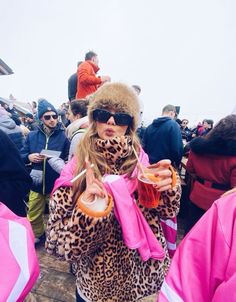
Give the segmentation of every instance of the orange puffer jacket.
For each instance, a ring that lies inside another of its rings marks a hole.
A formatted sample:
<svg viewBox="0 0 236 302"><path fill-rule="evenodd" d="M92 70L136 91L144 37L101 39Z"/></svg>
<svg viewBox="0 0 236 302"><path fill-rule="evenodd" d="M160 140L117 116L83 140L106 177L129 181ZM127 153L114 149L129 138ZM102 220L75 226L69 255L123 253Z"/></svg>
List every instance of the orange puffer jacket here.
<svg viewBox="0 0 236 302"><path fill-rule="evenodd" d="M96 76L97 71L98 73L99 67L96 65L91 61L86 61L81 64L80 65L77 71L78 82L77 83L77 88L76 99L79 99L87 97L86 96L95 92L101 83L101 78Z"/></svg>

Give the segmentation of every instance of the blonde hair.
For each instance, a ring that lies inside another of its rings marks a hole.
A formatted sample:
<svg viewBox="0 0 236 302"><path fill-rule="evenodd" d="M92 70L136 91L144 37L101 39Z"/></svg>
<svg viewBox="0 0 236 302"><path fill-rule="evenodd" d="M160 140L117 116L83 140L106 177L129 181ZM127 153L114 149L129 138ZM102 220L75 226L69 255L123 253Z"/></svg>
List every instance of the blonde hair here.
<svg viewBox="0 0 236 302"><path fill-rule="evenodd" d="M133 117L133 122L128 128L126 134L130 136L132 145L139 155L140 145L139 140L135 132L138 124L139 114L139 103L137 95L134 90L134 89L123 83L109 83L103 85L89 98L90 104L88 108L88 114L90 125L87 131L80 141L75 155L77 158L77 168L75 172L77 176L85 167L85 160L87 159L90 163L94 165L93 170L96 178L101 179L104 173L110 173L110 169L103 155L97 151L95 142L98 137L96 126L96 123L93 119L93 111L96 109L114 109L118 112L125 112L129 114ZM127 173L130 177L137 163L137 161L133 152L123 163L120 168L121 171ZM73 198L77 200L78 196L86 189L86 174L74 183L73 192Z"/></svg>
<svg viewBox="0 0 236 302"><path fill-rule="evenodd" d="M96 149L95 144L96 139L98 138L97 133L96 126L96 122L93 120L88 129L84 135L81 139L79 143L75 154L77 161L77 168L74 176L79 174L85 167L85 160L87 159L90 163L94 165L93 169L95 177L101 180L103 175L99 168L99 167L103 167L103 171L109 171L109 168L107 164L103 154L99 153ZM84 175L74 183L73 190L73 200L77 200L78 198L86 188L86 175ZM130 177L137 163L137 160L133 152L125 161L121 166L121 170L125 170L129 177ZM138 154L139 154L140 150L140 145L139 140L134 130L129 129L127 134L131 137L132 144Z"/></svg>

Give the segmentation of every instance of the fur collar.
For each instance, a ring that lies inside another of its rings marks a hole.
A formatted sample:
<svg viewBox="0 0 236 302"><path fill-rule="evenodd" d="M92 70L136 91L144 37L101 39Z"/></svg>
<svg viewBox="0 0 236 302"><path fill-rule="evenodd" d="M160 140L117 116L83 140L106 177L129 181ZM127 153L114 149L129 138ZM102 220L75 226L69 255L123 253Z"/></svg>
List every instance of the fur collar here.
<svg viewBox="0 0 236 302"><path fill-rule="evenodd" d="M231 140L227 141L221 139L213 140L207 139L203 137L197 137L190 142L190 147L193 152L197 154L212 154L216 155L235 156L236 154L236 142L235 140Z"/></svg>
<svg viewBox="0 0 236 302"><path fill-rule="evenodd" d="M122 165L133 152L132 147L132 141L130 136L122 136L120 137L115 137L109 140L104 140L99 138L95 141L95 145L98 152L103 154L104 157L107 163L107 167L111 171L104 171L104 167L100 167L101 172L103 170L103 174L123 174L126 172L122 169Z"/></svg>

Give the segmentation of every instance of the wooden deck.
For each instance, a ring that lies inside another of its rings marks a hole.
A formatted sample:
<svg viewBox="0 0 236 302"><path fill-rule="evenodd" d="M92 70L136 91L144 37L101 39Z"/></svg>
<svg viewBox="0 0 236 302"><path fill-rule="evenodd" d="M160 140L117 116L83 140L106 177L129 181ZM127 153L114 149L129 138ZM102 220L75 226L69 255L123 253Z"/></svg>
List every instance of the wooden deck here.
<svg viewBox="0 0 236 302"><path fill-rule="evenodd" d="M34 287L30 293L25 300L25 302L75 302L75 278L70 272L68 263L57 260L55 257L48 254L46 252L43 245L39 245L36 249L41 269L40 276ZM183 238L183 231L182 224L181 221L179 225L178 238L178 242ZM144 299L138 301L147 302L152 302L156 301L155 295L144 298Z"/></svg>

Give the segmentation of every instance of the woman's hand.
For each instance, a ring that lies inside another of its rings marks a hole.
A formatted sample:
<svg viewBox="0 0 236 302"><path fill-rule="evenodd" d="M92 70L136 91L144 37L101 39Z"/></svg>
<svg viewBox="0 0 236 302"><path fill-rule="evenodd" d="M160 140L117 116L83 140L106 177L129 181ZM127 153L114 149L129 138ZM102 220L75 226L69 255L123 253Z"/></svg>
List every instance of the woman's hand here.
<svg viewBox="0 0 236 302"><path fill-rule="evenodd" d="M86 189L83 194L83 200L87 202L92 202L93 200L94 202L95 196L99 196L99 197L104 199L107 198L107 193L105 188L102 182L95 178L94 173L91 167L91 165L87 160L86 163Z"/></svg>
<svg viewBox="0 0 236 302"><path fill-rule="evenodd" d="M171 165L171 161L167 159L164 160L161 160L158 162L147 167L146 166L145 172L148 172L148 168L149 170L154 169L154 174L152 170L152 172L154 175L155 177L160 178L154 186L159 192L162 192L172 188L172 173L170 169L169 169Z"/></svg>

